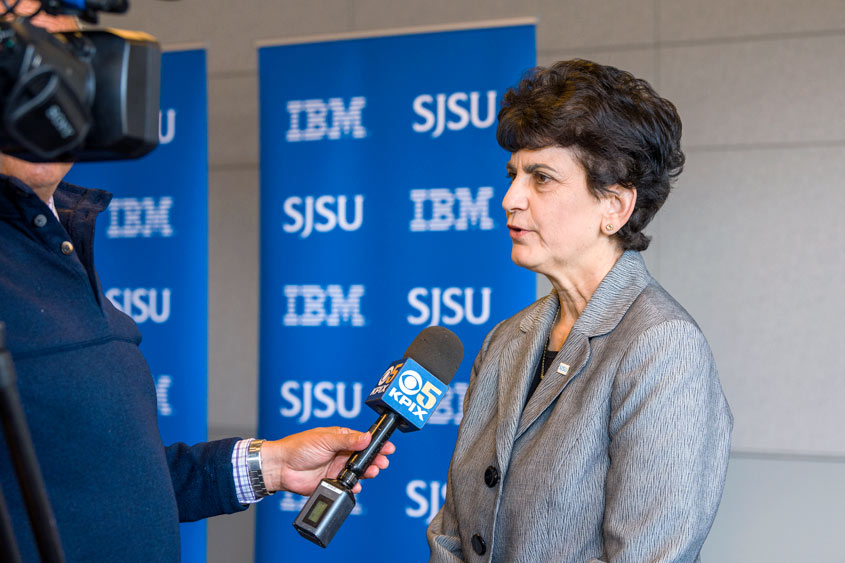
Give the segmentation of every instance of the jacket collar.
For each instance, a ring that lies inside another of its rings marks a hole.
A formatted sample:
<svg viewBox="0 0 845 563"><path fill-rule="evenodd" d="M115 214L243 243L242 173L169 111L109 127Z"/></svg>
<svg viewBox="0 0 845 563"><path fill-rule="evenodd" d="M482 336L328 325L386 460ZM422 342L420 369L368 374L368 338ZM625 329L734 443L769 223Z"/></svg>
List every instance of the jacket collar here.
<svg viewBox="0 0 845 563"><path fill-rule="evenodd" d="M104 190L83 188L66 182L61 182L54 195L54 201L59 212L79 212L86 216L96 215L105 210L112 198L112 194ZM39 202L40 200L35 192L26 184L15 177L0 174L0 208L9 210L17 208L21 205L26 205L30 202Z"/></svg>
<svg viewBox="0 0 845 563"><path fill-rule="evenodd" d="M576 331L588 338L608 333L616 327L631 305L652 279L639 252L626 250L599 285L574 325L572 331ZM552 292L537 303L525 316L520 323L520 330L526 334L534 330L539 326L548 329L553 321L558 307L558 298L556 293Z"/></svg>
<svg viewBox="0 0 845 563"><path fill-rule="evenodd" d="M54 199L57 209L67 211L89 215L93 214L95 216L106 209L112 198L112 194L104 190L84 188L61 181L54 195Z"/></svg>
<svg viewBox="0 0 845 563"><path fill-rule="evenodd" d="M531 397L526 397L528 380L533 377L536 361L532 361L538 353L543 354L543 345L554 321L558 305L557 293L553 292L538 302L526 315L520 324L520 329L524 334L523 338L514 340L514 345L521 348L514 356L523 358L522 365L516 370L500 366L500 373L518 372L515 389L502 389L504 381L500 378L500 397L504 399L500 405L510 416L512 423L507 432L500 432L497 445L504 450L524 433L556 399L571 382L581 375L591 356L591 338L611 332L619 323L632 304L651 280L641 255L635 251L626 251L601 282L576 322L554 362L549 367L550 376L542 381Z"/></svg>

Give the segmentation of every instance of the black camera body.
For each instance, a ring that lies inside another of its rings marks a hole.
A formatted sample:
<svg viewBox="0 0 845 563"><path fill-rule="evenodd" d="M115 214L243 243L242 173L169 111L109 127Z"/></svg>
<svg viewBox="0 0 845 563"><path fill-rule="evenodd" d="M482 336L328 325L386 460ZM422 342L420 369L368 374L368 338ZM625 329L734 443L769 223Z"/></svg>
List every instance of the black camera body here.
<svg viewBox="0 0 845 563"><path fill-rule="evenodd" d="M141 157L158 145L159 104L161 51L155 39L141 32L110 30L90 30L52 34L35 26L25 17L0 23L0 151L33 161L98 161Z"/></svg>

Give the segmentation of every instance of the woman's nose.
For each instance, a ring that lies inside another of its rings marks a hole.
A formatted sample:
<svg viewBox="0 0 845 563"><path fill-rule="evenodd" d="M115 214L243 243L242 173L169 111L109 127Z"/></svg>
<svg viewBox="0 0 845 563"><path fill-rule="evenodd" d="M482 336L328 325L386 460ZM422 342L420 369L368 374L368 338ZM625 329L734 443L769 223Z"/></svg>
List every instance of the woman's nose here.
<svg viewBox="0 0 845 563"><path fill-rule="evenodd" d="M527 199L525 196L525 190L522 182L518 177L513 179L502 201L502 206L509 215L512 211L525 209L527 203Z"/></svg>

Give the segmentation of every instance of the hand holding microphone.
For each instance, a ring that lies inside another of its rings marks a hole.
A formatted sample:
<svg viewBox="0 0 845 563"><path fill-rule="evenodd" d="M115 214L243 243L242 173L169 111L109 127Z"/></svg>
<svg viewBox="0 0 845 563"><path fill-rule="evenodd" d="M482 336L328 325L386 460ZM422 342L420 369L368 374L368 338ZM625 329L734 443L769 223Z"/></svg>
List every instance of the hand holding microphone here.
<svg viewBox="0 0 845 563"><path fill-rule="evenodd" d="M366 448L371 442L371 434L338 427L316 428L288 436L279 440L264 442L261 453L263 478L269 491L285 490L302 495L307 495L314 491L321 479L338 474L346 463L350 453ZM361 478L372 478L388 465L387 456L395 451L394 445L387 441ZM356 494L361 488L359 483L351 491Z"/></svg>
<svg viewBox="0 0 845 563"><path fill-rule="evenodd" d="M337 479L323 479L295 520L294 526L301 535L322 547L326 547L355 505L354 493L360 478L370 476L371 465L396 427L405 432L420 430L445 394L449 383L460 365L463 355L463 347L457 336L445 327L433 326L422 331L411 344L402 359L391 364L365 402L380 415L369 431L373 438L368 446L350 456Z"/></svg>

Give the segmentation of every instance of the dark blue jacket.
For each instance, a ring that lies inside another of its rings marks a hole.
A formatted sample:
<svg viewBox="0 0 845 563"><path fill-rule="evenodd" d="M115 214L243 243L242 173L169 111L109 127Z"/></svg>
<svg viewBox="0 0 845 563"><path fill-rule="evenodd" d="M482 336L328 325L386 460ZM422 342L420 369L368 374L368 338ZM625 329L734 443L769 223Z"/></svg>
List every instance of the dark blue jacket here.
<svg viewBox="0 0 845 563"><path fill-rule="evenodd" d="M107 192L85 189L62 183L54 196L61 224L31 189L15 179L0 175L0 318L7 326L7 344L17 369L19 391L68 561L176 561L179 557L179 523L244 509L237 500L232 475L231 454L236 438L190 446L179 444L163 447L157 425L156 395L152 375L138 347L141 337L137 326L104 296L93 263L93 234L95 219L112 198ZM0 437L0 480L24 561L39 560L4 438Z"/></svg>

